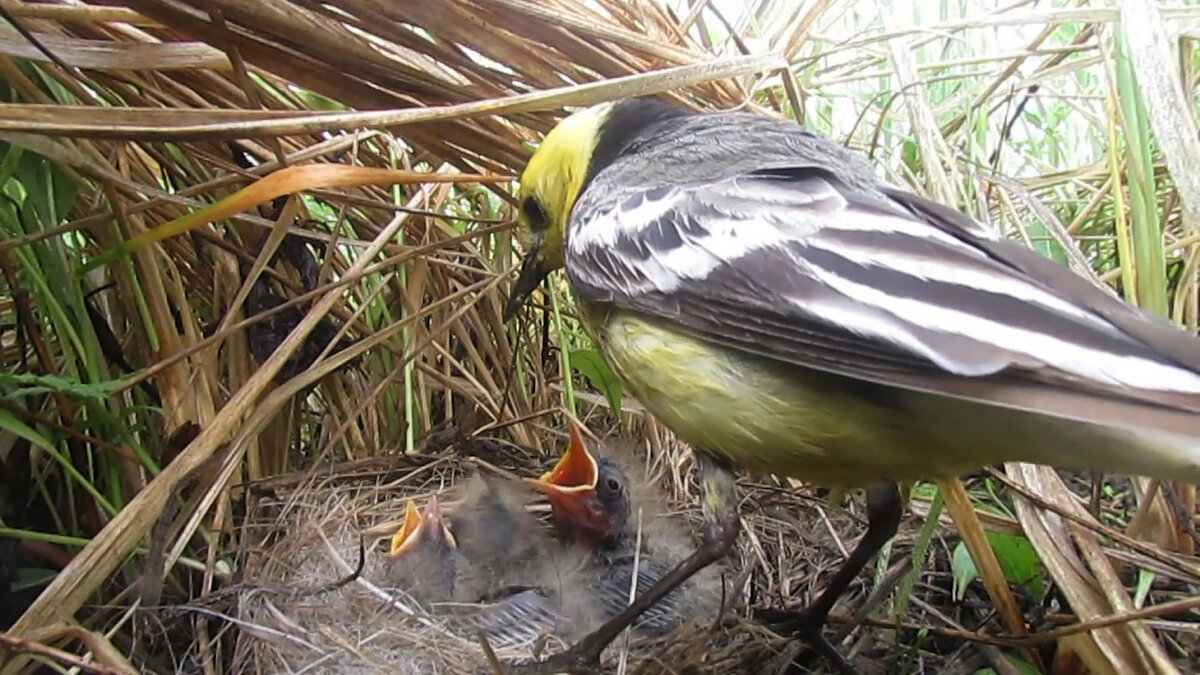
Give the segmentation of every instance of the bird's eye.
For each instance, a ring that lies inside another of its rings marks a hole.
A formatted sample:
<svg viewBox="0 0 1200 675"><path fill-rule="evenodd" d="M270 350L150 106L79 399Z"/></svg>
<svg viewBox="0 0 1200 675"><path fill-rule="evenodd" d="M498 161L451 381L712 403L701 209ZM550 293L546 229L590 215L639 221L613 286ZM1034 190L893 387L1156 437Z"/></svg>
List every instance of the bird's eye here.
<svg viewBox="0 0 1200 675"><path fill-rule="evenodd" d="M527 196L522 203L522 208L523 214L531 229L536 230L544 230L548 225L548 219L544 210L538 200L532 196Z"/></svg>
<svg viewBox="0 0 1200 675"><path fill-rule="evenodd" d="M620 484L617 480L613 478L609 478L606 482L607 488L612 492L619 492L620 488Z"/></svg>

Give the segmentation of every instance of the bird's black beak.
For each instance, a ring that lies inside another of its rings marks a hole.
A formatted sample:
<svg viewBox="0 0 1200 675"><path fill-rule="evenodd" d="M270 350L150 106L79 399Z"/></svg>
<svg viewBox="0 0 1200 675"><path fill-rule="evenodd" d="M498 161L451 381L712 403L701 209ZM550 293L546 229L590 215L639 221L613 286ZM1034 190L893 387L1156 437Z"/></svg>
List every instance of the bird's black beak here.
<svg viewBox="0 0 1200 675"><path fill-rule="evenodd" d="M551 271L543 263L543 259L538 246L533 246L526 255L522 264L519 274L503 312L502 321L506 324L522 308L532 293Z"/></svg>

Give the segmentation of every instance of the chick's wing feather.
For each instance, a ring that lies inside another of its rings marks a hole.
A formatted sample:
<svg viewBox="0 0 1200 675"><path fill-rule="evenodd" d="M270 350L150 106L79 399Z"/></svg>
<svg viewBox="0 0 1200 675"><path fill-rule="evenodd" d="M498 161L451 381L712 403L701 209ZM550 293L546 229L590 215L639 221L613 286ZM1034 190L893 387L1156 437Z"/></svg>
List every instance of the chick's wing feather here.
<svg viewBox="0 0 1200 675"><path fill-rule="evenodd" d="M1147 425L1181 433L1200 433L1200 341L1125 304L1062 267L1016 243L998 239L961 213L899 190L853 188L820 167L757 171L700 183L646 188L604 205L576 209L568 232L567 271L580 298L652 316L696 337L770 359L869 381L1102 423L1113 414L1138 414Z"/></svg>

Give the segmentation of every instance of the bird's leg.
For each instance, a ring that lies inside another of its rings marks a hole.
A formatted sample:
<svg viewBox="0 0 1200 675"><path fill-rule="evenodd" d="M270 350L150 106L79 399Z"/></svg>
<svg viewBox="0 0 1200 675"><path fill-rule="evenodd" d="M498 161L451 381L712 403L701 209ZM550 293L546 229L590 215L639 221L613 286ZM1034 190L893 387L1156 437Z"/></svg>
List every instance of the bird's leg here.
<svg viewBox="0 0 1200 675"><path fill-rule="evenodd" d="M902 502L897 485L890 483L867 488L868 529L849 557L828 583L820 596L801 611L769 610L757 613L760 617L791 633L826 658L843 673L857 673L851 665L820 633L831 610L850 584L883 546L897 532L901 516Z"/></svg>
<svg viewBox="0 0 1200 675"><path fill-rule="evenodd" d="M739 533L740 525L737 510L736 478L728 466L702 452L696 452L696 456L700 472L706 525L703 544L651 587L643 592L623 611L565 651L527 669L512 670L512 672L561 672L564 668L573 673L598 670L600 655L607 646L642 614L702 569L724 557L731 549Z"/></svg>

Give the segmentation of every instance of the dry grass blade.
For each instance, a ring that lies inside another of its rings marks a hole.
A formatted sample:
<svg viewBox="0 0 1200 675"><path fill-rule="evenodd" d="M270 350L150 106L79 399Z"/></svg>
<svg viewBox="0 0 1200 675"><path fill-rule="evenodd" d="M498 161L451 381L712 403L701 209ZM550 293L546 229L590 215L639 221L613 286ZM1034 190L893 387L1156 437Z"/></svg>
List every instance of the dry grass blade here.
<svg viewBox="0 0 1200 675"><path fill-rule="evenodd" d="M497 183L512 180L512 176L470 175L457 174L439 175L435 173L404 171L378 168L320 164L282 169L233 194L210 206L142 233L97 256L81 268L82 273L107 264L123 255L127 255L151 244L227 217L291 193L323 188L424 183L432 184L449 182L462 184Z"/></svg>
<svg viewBox="0 0 1200 675"><path fill-rule="evenodd" d="M366 127L379 127L396 131L400 126L486 115L508 115L557 109L567 106L585 106L608 100L657 94L701 83L783 68L785 63L774 54L720 59L583 85L574 86L492 100L421 109L354 113L278 115L283 120L260 120L262 113L243 113L250 120L207 123L197 123L191 111L110 109L81 111L59 106L44 106L39 108L0 106L0 130L80 138L156 141L190 141L258 138L288 135L347 132Z"/></svg>
<svg viewBox="0 0 1200 675"><path fill-rule="evenodd" d="M57 625L43 628L18 637L0 633L0 644L10 651L10 654L30 654L45 657L64 666L68 666L91 675L132 675L138 672L107 640L79 627ZM86 646L89 658L77 658L73 654L47 646L56 642L78 640Z"/></svg>
<svg viewBox="0 0 1200 675"><path fill-rule="evenodd" d="M1072 607L1083 622L1119 612L1130 605L1120 584L1112 585L1116 575L1109 561L1094 554L1098 546L1095 535L1050 512L1037 510L1018 499L1016 505L1018 514L1027 534L1037 547L1052 577L1069 599ZM1147 639L1143 629L1136 624L1127 624L1089 632L1074 643L1075 649L1094 672L1177 672L1156 641ZM1082 517L1087 515L1053 469L1028 465L1011 464L1006 467L1009 477L1058 507ZM1062 544L1069 541L1076 542L1083 554Z"/></svg>
<svg viewBox="0 0 1200 675"><path fill-rule="evenodd" d="M1169 43L1161 12L1151 0L1121 0L1121 30L1130 47L1133 67L1139 82L1146 92L1145 98L1150 114L1150 121L1167 166L1176 185L1182 205L1183 224L1193 233L1200 233L1200 174L1195 169L1200 163L1200 141L1196 121L1177 77L1172 76Z"/></svg>
<svg viewBox="0 0 1200 675"><path fill-rule="evenodd" d="M316 302L311 310L290 333L285 341L230 399L203 431L98 534L48 586L11 629L18 634L46 624L62 613L75 611L108 576L146 533L164 509L173 491L193 472L203 467L221 444L226 442L289 356L340 298L339 294L330 292ZM403 224L403 219L398 218L381 232L365 253L349 271L360 269L387 243ZM15 672L19 664L15 660L3 672Z"/></svg>
<svg viewBox="0 0 1200 675"><path fill-rule="evenodd" d="M961 482L956 480L939 482L939 486L949 511L979 571L980 576L1003 621L1010 632L1019 636L1027 634L1027 626L989 542L986 538L978 517Z"/></svg>
<svg viewBox="0 0 1200 675"><path fill-rule="evenodd" d="M230 70L230 65L225 55L203 43L139 44L125 44L104 40L77 40L43 34L38 36L39 41L67 65L82 68L95 68L119 70L145 69L146 64L154 64L154 69L162 71L202 68L217 70ZM39 50L14 31L0 30L0 54L38 61L49 61Z"/></svg>
<svg viewBox="0 0 1200 675"><path fill-rule="evenodd" d="M950 154L944 138L940 135L934 114L926 102L927 98L925 88L918 75L908 42L899 38L895 38L889 41L901 96L910 117L910 125L916 131L921 159L930 194L943 203L952 203L956 201L955 197L960 191L954 188L954 181L942 161Z"/></svg>

